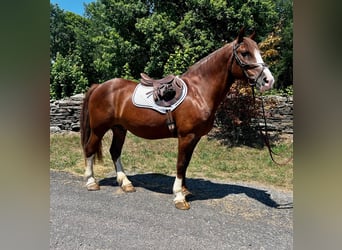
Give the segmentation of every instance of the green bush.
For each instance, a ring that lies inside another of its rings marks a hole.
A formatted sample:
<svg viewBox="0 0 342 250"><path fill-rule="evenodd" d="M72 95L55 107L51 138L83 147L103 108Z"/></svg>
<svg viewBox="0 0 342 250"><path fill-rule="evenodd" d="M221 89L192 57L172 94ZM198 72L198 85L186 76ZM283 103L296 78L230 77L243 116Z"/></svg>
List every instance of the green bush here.
<svg viewBox="0 0 342 250"><path fill-rule="evenodd" d="M77 93L84 92L88 86L88 82L84 75L82 71L83 67L79 56L74 54L68 55L64 57L59 53L57 52L56 61L52 63L51 69L50 80L50 94L52 99L58 99L70 96Z"/></svg>

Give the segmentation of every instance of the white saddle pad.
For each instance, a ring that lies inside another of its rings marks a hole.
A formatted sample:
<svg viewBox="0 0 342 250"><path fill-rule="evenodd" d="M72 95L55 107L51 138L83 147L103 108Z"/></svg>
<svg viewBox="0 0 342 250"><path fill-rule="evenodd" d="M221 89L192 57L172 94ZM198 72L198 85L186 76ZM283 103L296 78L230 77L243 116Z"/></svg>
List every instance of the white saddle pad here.
<svg viewBox="0 0 342 250"><path fill-rule="evenodd" d="M168 107L159 106L155 104L152 92L150 91L153 91L153 87L146 86L139 83L136 87L132 97L132 101L135 106L143 108L147 108L155 110L163 114L167 114L167 111L172 111L178 107L178 105L182 103L182 102L185 98L187 94L187 86L183 80L182 79L183 84L183 88L181 97L180 98L177 102Z"/></svg>

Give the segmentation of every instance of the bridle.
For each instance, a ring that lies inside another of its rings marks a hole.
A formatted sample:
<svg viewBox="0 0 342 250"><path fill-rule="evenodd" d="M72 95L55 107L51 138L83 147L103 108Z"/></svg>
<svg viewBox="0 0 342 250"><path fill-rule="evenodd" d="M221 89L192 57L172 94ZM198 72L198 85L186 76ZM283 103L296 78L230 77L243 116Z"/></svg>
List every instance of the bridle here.
<svg viewBox="0 0 342 250"><path fill-rule="evenodd" d="M264 70L264 69L268 67L267 64L263 63L252 63L248 64L242 61L239 57L237 53L237 50L242 43L243 42L234 44L233 49L233 54L235 59L238 64L242 69L244 73L247 78L249 83L252 88L252 92L254 105L254 108L257 108L256 105L255 89L254 88L262 74ZM278 165L285 165L290 162L293 158L294 157L288 158L285 162L279 163L274 159L273 155L277 155L271 148L267 127L266 117L265 112L263 100L263 97L261 100L261 105L265 127L265 135L262 131L262 129L258 122L258 126L259 132L264 141L264 142L268 149L270 157L271 157L272 161ZM256 78L249 76L247 70L256 68L258 67L262 67L262 69Z"/></svg>
<svg viewBox="0 0 342 250"><path fill-rule="evenodd" d="M259 80L263 73L264 69L268 67L267 64L263 63L250 63L248 64L242 61L239 57L237 53L237 49L239 48L242 43L243 42L234 44L233 49L233 53L234 57L238 64L242 69L245 75L248 79L251 86L255 86L256 84ZM261 71L260 72L256 78L250 77L247 71L249 69L253 69L258 67L262 67Z"/></svg>

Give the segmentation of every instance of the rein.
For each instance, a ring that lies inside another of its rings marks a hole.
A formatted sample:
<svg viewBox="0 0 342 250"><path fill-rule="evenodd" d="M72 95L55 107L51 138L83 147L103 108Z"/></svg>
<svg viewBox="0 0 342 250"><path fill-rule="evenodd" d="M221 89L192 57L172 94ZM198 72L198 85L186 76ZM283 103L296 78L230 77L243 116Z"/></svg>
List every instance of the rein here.
<svg viewBox="0 0 342 250"><path fill-rule="evenodd" d="M270 144L268 132L267 128L267 124L264 106L264 102L262 97L261 100L262 114L265 126L265 135L263 132L261 127L259 123L257 123L257 124L259 131L260 134L264 141L264 142L268 149L269 154L272 160L275 164L280 165L282 166L287 164L291 161L293 160L293 156L288 159L284 162L280 163L275 160L273 156L274 155L279 155L273 151ZM252 91L254 108L258 108L256 106L256 99L255 92L254 88L255 84L250 84L252 88Z"/></svg>
<svg viewBox="0 0 342 250"><path fill-rule="evenodd" d="M252 88L253 100L255 110L256 108L256 99L255 92L254 88L262 74L265 68L268 67L267 64L263 63L252 63L248 64L242 61L239 57L237 53L237 50L241 44L242 43L236 43L233 47L233 54L235 59L241 68L242 68L245 75L249 81L249 83ZM285 165L294 159L291 157L287 160L285 162L279 163L274 159L273 155L277 155L272 149L270 144L268 132L267 128L267 124L264 106L263 99L261 97L262 114L265 126L265 135L263 132L261 127L258 122L258 124L257 124L259 131L260 134L263 139L265 144L268 148L269 154L273 162L278 165ZM258 67L262 67L262 69L258 75L255 79L249 76L247 70L256 68Z"/></svg>

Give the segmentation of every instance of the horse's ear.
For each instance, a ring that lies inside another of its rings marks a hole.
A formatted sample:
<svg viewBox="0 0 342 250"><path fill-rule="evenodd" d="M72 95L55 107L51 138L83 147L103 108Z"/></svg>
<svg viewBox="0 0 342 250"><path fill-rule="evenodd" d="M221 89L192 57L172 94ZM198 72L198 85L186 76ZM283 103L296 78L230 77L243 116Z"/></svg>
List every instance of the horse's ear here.
<svg viewBox="0 0 342 250"><path fill-rule="evenodd" d="M245 27L242 27L239 32L237 39L238 43L241 43L243 40L244 35L245 37Z"/></svg>
<svg viewBox="0 0 342 250"><path fill-rule="evenodd" d="M256 32L254 30L253 33L248 37L253 40L254 40L256 36Z"/></svg>

